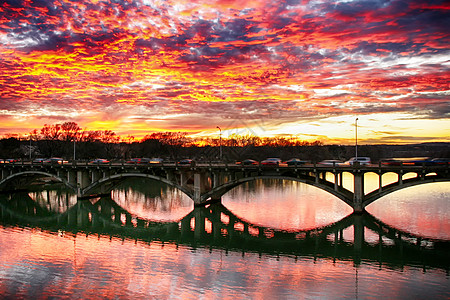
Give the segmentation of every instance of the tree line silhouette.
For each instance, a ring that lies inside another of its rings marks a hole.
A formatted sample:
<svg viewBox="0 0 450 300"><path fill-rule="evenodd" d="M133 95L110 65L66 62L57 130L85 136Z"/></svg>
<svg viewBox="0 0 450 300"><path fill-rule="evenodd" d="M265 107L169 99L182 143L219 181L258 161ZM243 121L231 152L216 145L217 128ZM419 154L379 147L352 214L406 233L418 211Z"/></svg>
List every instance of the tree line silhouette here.
<svg viewBox="0 0 450 300"><path fill-rule="evenodd" d="M178 160L184 158L190 158L201 161L215 161L220 160L232 162L249 158L259 160L269 157L279 157L286 160L294 157L315 162L325 159L339 159L344 160L354 156L355 150L354 145L325 145L320 141L309 142L293 138L279 137L260 137L252 135L232 135L226 138L201 137L196 138L192 137L186 132L157 132L147 135L142 139L138 141L132 136L121 137L111 130L98 131L91 131L81 128L76 122L66 122L61 124L45 125L39 130L35 129L27 136L21 138L10 134L0 140L0 158L16 158L25 159L41 157L61 157L68 160L73 159L74 151L77 160L87 160L95 158L104 158L112 160L124 160L134 157L160 157L166 160ZM374 162L382 158L396 156L397 153L411 153L411 145L359 145L358 150L359 156L370 156ZM415 153L422 152L431 156L440 157L448 157L448 143L421 144L415 146Z"/></svg>

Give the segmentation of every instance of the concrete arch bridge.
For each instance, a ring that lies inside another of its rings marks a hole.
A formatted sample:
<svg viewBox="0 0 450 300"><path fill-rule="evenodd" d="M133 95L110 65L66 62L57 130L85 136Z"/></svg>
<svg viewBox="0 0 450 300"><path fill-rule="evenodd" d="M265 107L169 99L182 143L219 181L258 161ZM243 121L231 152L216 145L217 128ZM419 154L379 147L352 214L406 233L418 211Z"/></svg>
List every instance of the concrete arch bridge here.
<svg viewBox="0 0 450 300"><path fill-rule="evenodd" d="M79 197L87 197L91 195L109 193L119 181L132 177L141 177L157 180L177 188L193 199L195 206L201 206L215 202L220 202L221 197L230 190L246 182L269 178L289 180L305 183L326 191L340 199L353 208L354 212L363 212L366 206L387 194L416 185L438 182L450 181L450 165L414 166L384 166L380 165L360 166L326 166L316 165L286 166L245 166L233 164L213 164L181 165L175 164L137 165L118 163L112 163L104 165L94 165L77 163L58 165L51 165L24 163L0 165L0 190L12 190L21 188L43 178L63 183L75 191ZM365 175L370 173L378 176L379 183L377 188L369 192L365 192ZM396 175L396 180L386 185L383 181L383 174L392 173ZM353 179L350 187L344 185L343 174L347 174Z"/></svg>

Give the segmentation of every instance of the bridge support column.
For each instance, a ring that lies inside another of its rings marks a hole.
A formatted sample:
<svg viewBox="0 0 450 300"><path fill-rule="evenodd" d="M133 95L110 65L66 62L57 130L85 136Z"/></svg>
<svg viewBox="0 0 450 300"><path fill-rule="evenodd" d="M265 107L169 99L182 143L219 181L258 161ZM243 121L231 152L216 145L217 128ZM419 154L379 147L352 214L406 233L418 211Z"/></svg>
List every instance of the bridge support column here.
<svg viewBox="0 0 450 300"><path fill-rule="evenodd" d="M79 197L83 196L82 193L82 189L83 189L88 186L90 182L89 177L89 175L87 171L77 171L77 196Z"/></svg>
<svg viewBox="0 0 450 300"><path fill-rule="evenodd" d="M197 204L201 204L201 174L194 174L194 203Z"/></svg>
<svg viewBox="0 0 450 300"><path fill-rule="evenodd" d="M212 179L212 188L214 188L222 184L223 183L222 178L222 174L218 171L214 172L214 170L211 175ZM212 195L211 198L211 202L216 202L216 203L221 201L221 196L217 195Z"/></svg>
<svg viewBox="0 0 450 300"><path fill-rule="evenodd" d="M99 180L101 178L100 176L100 172L97 170L92 170L91 175L91 182L95 182Z"/></svg>
<svg viewBox="0 0 450 300"><path fill-rule="evenodd" d="M364 208L362 206L362 202L364 195L364 174L360 172L357 172L353 173L354 177L354 193L353 206L354 212L359 213L363 212Z"/></svg>
<svg viewBox="0 0 450 300"><path fill-rule="evenodd" d="M185 186L188 180L188 174L185 172L181 172L180 175L180 184L181 186Z"/></svg>
<svg viewBox="0 0 450 300"><path fill-rule="evenodd" d="M196 172L198 173L194 173L194 205L199 205L203 204L202 201L202 195L207 191L211 189L211 181L212 181L209 173L205 172Z"/></svg>
<svg viewBox="0 0 450 300"><path fill-rule="evenodd" d="M68 171L67 174L67 179L68 183L74 186L77 186L77 173L74 171Z"/></svg>
<svg viewBox="0 0 450 300"><path fill-rule="evenodd" d="M336 173L335 171L334 176L334 190L336 191L338 190L340 173Z"/></svg>
<svg viewBox="0 0 450 300"><path fill-rule="evenodd" d="M174 173L172 171L168 170L166 172L166 179L170 181L175 181L175 177L176 177Z"/></svg>
<svg viewBox="0 0 450 300"><path fill-rule="evenodd" d="M383 191L382 190L382 177L383 173L382 175L381 170L378 174L379 178L379 192Z"/></svg>
<svg viewBox="0 0 450 300"><path fill-rule="evenodd" d="M1 176L3 177L1 178L2 180L10 175L10 171L5 169L2 169Z"/></svg>
<svg viewBox="0 0 450 300"><path fill-rule="evenodd" d="M212 183L213 187L216 187L220 185L221 184L220 179L220 174L217 172L213 172L212 175L213 180Z"/></svg>
<svg viewBox="0 0 450 300"><path fill-rule="evenodd" d="M421 172L420 177L421 180L425 180L426 173L425 170L422 170L422 174Z"/></svg>
<svg viewBox="0 0 450 300"><path fill-rule="evenodd" d="M314 175L315 173L315 183L318 184L319 182L320 173L315 170Z"/></svg>
<svg viewBox="0 0 450 300"><path fill-rule="evenodd" d="M64 170L62 170L58 169L56 173L58 177L63 178L67 177L67 172Z"/></svg>

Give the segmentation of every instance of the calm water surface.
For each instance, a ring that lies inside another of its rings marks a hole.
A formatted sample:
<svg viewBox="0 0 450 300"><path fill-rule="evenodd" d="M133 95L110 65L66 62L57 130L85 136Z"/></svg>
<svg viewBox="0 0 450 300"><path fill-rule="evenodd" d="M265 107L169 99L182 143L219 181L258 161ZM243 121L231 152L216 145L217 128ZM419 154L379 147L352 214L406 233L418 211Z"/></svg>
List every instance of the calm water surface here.
<svg viewBox="0 0 450 300"><path fill-rule="evenodd" d="M450 241L450 183L437 183L413 187L388 195L367 207L368 215L355 216L345 203L323 191L301 183L277 180L260 180L237 187L222 197L222 204L194 210L192 201L179 191L149 180L128 179L115 189L109 197L79 201L68 191L57 189L1 195L0 249L0 298L131 299L345 299L372 299L382 297L401 299L450 299L449 259ZM376 188L377 179L366 179L376 182L367 189ZM383 181L391 180L388 175Z"/></svg>

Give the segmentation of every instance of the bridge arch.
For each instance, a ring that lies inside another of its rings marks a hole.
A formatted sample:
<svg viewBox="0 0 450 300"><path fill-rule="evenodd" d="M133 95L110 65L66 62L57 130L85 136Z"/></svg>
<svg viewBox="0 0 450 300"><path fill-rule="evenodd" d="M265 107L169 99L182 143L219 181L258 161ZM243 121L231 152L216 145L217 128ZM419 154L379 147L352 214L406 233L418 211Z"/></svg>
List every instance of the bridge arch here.
<svg viewBox="0 0 450 300"><path fill-rule="evenodd" d="M72 185L66 180L54 174L46 172L32 170L34 171L24 171L15 173L8 176L0 181L0 188L1 188L9 182L13 181L15 179L23 177L27 177L31 176L36 177L49 177L54 179L57 181L62 183L74 191L76 191L76 187Z"/></svg>
<svg viewBox="0 0 450 300"><path fill-rule="evenodd" d="M340 199L346 203L353 208L353 202L351 201L349 196L351 192L345 189L340 187L336 189L334 184L330 182L324 181L318 183L314 180L307 178L302 178L287 176L276 176L260 175L258 176L254 176L242 178L225 183L216 187L205 193L201 197L202 203L207 202L210 197L212 202L213 201L220 198L229 191L234 188L244 183L261 179L275 179L286 180L304 183L318 188L327 192Z"/></svg>
<svg viewBox="0 0 450 300"><path fill-rule="evenodd" d="M82 195L87 195L97 188L112 182L123 179L128 178L146 178L155 180L161 182L178 189L184 193L193 200L193 195L191 191L184 187L172 181L162 177L154 175L141 173L121 173L102 178L97 181L92 183L86 187L82 189Z"/></svg>
<svg viewBox="0 0 450 300"><path fill-rule="evenodd" d="M419 185L440 182L450 182L450 178L440 177L435 176L431 177L422 177L419 176L407 179L402 181L402 185L398 183L400 182L396 182L383 186L381 190L377 190L369 193L365 195L363 203L363 207L365 207L384 196L403 189L414 186Z"/></svg>

